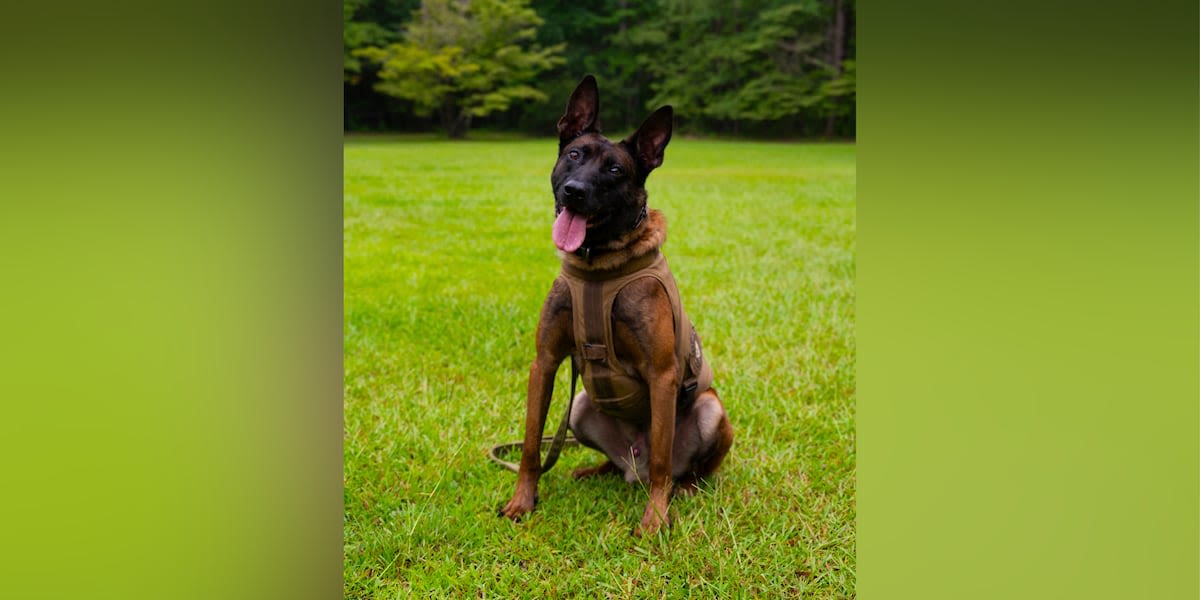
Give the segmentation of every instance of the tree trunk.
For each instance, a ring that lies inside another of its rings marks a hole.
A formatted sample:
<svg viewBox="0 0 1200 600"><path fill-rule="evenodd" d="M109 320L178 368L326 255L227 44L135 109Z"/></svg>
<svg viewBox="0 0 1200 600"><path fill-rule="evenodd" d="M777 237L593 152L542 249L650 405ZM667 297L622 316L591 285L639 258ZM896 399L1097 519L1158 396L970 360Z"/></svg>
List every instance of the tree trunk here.
<svg viewBox="0 0 1200 600"><path fill-rule="evenodd" d="M438 112L441 118L443 128L451 139L462 139L466 137L470 125L471 117L467 110L459 106L457 98L451 96L446 97L441 108Z"/></svg>
<svg viewBox="0 0 1200 600"><path fill-rule="evenodd" d="M455 117L450 120L447 128L448 134L451 139L462 139L466 138L469 128L471 119L470 115L465 112L467 111L462 111Z"/></svg>
<svg viewBox="0 0 1200 600"><path fill-rule="evenodd" d="M845 9L843 0L834 0L834 16L829 33L830 45L829 62L833 66L835 77L842 75L842 63L844 59L845 45ZM834 136L836 123L836 113L832 113L827 116L824 137L829 138Z"/></svg>

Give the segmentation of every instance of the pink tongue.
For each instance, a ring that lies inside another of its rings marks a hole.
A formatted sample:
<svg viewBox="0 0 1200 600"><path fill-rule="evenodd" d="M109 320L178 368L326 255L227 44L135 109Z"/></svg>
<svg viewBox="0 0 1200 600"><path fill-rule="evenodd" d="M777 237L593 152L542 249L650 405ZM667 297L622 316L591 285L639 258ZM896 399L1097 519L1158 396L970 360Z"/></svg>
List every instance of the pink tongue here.
<svg viewBox="0 0 1200 600"><path fill-rule="evenodd" d="M581 246L585 238L586 232L587 218L576 215L569 210L564 208L555 220L552 230L552 237L555 244L559 249L565 252L573 252Z"/></svg>

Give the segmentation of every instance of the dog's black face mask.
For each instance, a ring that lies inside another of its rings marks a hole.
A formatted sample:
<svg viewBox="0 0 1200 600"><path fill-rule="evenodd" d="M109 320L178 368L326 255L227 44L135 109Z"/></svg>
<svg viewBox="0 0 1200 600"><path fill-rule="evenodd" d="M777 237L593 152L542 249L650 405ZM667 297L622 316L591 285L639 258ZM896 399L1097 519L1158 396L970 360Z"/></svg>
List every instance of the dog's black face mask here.
<svg viewBox="0 0 1200 600"><path fill-rule="evenodd" d="M617 144L600 135L597 120L599 104L595 79L589 75L579 85L571 96L565 113L558 123L560 139L558 160L551 177L557 215L551 235L557 247L564 252L575 252L582 247L591 248L601 246L626 234L642 222L646 205L645 179L652 170L662 164L665 147L670 140L672 125L672 107L665 106L653 113L634 134Z"/></svg>

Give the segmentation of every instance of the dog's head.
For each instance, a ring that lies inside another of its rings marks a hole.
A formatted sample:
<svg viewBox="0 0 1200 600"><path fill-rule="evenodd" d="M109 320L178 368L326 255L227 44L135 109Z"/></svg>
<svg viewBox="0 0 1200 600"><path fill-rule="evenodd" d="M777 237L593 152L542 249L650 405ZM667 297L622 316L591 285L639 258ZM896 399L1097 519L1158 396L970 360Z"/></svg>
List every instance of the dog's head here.
<svg viewBox="0 0 1200 600"><path fill-rule="evenodd" d="M645 181L651 171L662 164L666 147L671 137L673 114L672 106L659 107L632 135L616 144L600 134L598 123L599 97L595 78L588 74L570 96L564 115L558 120L559 156L551 177L557 217L553 229L553 240L560 250L573 253L583 246L597 247L620 237L639 226L645 216L646 202Z"/></svg>

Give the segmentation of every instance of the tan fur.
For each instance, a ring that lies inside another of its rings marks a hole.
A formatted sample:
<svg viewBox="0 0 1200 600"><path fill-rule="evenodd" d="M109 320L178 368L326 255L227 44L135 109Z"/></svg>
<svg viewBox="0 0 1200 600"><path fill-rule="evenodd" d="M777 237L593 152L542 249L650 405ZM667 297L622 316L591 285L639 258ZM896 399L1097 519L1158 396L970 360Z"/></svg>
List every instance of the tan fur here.
<svg viewBox="0 0 1200 600"><path fill-rule="evenodd" d="M626 235L596 249L603 252L591 260L586 260L574 254L558 251L563 261L581 270L603 271L617 269L631 260L651 252L661 247L666 242L666 220L664 215L656 209L649 209L644 223Z"/></svg>

